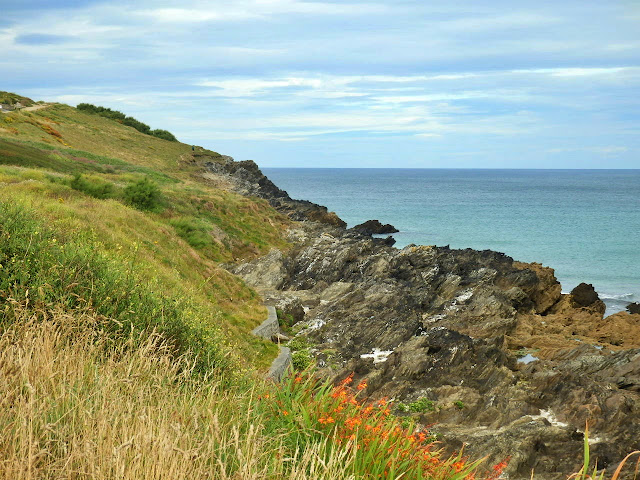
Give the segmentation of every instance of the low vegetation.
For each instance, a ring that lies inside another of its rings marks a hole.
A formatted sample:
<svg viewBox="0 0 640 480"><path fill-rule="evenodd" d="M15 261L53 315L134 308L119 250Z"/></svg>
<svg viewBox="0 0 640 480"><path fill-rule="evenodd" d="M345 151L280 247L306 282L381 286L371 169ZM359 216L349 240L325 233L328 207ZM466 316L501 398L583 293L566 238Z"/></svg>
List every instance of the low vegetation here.
<svg viewBox="0 0 640 480"><path fill-rule="evenodd" d="M144 134L154 136L168 141L177 142L177 140L174 135L167 131L160 129L152 130L148 125L141 122L132 117L126 115L119 111L104 107L85 103L81 103L77 105L77 109L86 112L99 115L108 118L112 119L124 125L132 127Z"/></svg>
<svg viewBox="0 0 640 480"><path fill-rule="evenodd" d="M10 105L12 106L17 103L19 103L24 107L33 105L35 103L32 99L10 92L0 91L0 104Z"/></svg>

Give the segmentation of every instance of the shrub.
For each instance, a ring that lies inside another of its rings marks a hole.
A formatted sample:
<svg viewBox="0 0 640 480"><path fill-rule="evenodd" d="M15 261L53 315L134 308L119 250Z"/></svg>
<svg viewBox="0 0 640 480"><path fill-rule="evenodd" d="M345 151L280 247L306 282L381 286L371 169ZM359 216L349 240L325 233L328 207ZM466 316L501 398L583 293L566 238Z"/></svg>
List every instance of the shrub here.
<svg viewBox="0 0 640 480"><path fill-rule="evenodd" d="M124 197L125 201L140 210L155 210L159 208L161 203L161 193L159 187L146 177L126 187L124 191Z"/></svg>
<svg viewBox="0 0 640 480"><path fill-rule="evenodd" d="M115 120L125 125L133 128L144 134L171 141L177 141L174 135L167 131L161 129L151 130L150 126L132 117L126 115L122 112L105 107L92 105L87 103L79 103L76 108L87 113L94 114Z"/></svg>
<svg viewBox="0 0 640 480"><path fill-rule="evenodd" d="M151 130L151 135L166 140L174 142L178 142L175 136L168 131L166 130L161 129L157 129L152 131Z"/></svg>
<svg viewBox="0 0 640 480"><path fill-rule="evenodd" d="M89 180L84 177L80 174L76 174L69 183L69 186L75 190L80 191L96 198L103 199L111 197L114 191L114 187L113 184L95 179Z"/></svg>
<svg viewBox="0 0 640 480"><path fill-rule="evenodd" d="M435 410L435 402L425 398L421 398L414 402L407 404L399 403L396 408L401 412L425 413Z"/></svg>
<svg viewBox="0 0 640 480"><path fill-rule="evenodd" d="M293 368L297 371L301 371L306 369L310 367L312 363L312 357L309 350L303 349L305 350L300 350L292 352L292 364Z"/></svg>
<svg viewBox="0 0 640 480"><path fill-rule="evenodd" d="M180 237L184 239L189 245L195 248L204 248L213 244L213 240L210 234L211 227L201 220L191 217L184 217L170 220L170 223L174 228Z"/></svg>

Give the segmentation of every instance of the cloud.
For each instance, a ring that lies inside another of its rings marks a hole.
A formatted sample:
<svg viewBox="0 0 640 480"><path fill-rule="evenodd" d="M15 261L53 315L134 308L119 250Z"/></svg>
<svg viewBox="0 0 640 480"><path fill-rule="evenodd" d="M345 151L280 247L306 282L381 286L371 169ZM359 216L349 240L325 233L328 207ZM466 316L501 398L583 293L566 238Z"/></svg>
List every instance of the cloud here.
<svg viewBox="0 0 640 480"><path fill-rule="evenodd" d="M73 37L62 35L41 34L37 33L32 33L30 34L22 34L15 37L14 41L16 44L29 45L37 45L58 44L71 41Z"/></svg>
<svg viewBox="0 0 640 480"><path fill-rule="evenodd" d="M587 152L599 154L603 156L614 156L629 152L629 148L625 146L590 146L588 147L579 147L557 148L548 149L547 152L555 154L561 154L573 152Z"/></svg>
<svg viewBox="0 0 640 480"><path fill-rule="evenodd" d="M238 21L261 19L282 15L293 14L318 15L359 15L385 12L389 9L381 4L358 4L314 2L291 0L255 0L251 1L221 2L211 2L205 7L196 6L192 8L155 8L135 11L137 15L149 17L159 22L176 23L196 23L207 22Z"/></svg>
<svg viewBox="0 0 640 480"><path fill-rule="evenodd" d="M316 0L214 0L62 1L27 0L14 3L0 32L3 87L32 97L76 103L84 101L119 109L159 128L166 128L191 141L216 148L218 141L232 155L274 162L315 162L309 152L331 151L326 161L338 163L354 158L385 162L383 152L401 151L414 166L432 154L444 159L470 152L484 152L478 161L490 163L500 157L532 162L547 155L560 166L565 155L631 163L638 148L640 62L637 22L610 3L588 4L576 1L509 4L503 0L458 2L403 0ZM44 2L57 8L39 8ZM584 139L597 139L595 146Z"/></svg>

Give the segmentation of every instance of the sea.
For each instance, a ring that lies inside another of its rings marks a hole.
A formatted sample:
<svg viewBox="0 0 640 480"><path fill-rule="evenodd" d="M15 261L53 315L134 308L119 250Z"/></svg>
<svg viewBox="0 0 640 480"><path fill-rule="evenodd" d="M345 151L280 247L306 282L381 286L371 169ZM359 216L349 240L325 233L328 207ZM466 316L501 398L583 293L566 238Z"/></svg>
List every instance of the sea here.
<svg viewBox="0 0 640 480"><path fill-rule="evenodd" d="M607 307L607 315L623 310L631 302L640 301L640 170L540 170L496 169L394 169L264 168L263 172L279 187L287 191L292 198L310 200L336 212L350 227L370 219L392 224L401 232L393 234L398 249L410 244L448 246L455 248L489 249L505 253L519 261L540 263L553 268L564 292L568 293L581 282L592 284Z"/></svg>

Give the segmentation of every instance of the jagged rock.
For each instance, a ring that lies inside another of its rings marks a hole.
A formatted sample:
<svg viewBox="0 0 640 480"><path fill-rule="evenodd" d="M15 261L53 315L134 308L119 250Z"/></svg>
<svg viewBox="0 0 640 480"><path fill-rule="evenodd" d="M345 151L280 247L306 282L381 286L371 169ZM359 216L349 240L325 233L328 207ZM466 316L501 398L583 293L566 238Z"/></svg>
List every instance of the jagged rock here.
<svg viewBox="0 0 640 480"><path fill-rule="evenodd" d="M278 312L279 317L282 323L291 325L304 320L305 314L305 310L302 302L300 298L294 295L285 294L278 292L277 293L269 292L264 295L265 302L274 306Z"/></svg>
<svg viewBox="0 0 640 480"><path fill-rule="evenodd" d="M475 457L487 455L496 463L508 455L514 456L508 471L511 479L528 479L533 466L539 478L564 478L578 467L583 440L580 431L589 420L593 452L601 466L611 466L640 445L640 315L620 313L604 319L605 306L591 286L581 285L565 296L552 268L518 262L499 252L410 245L400 250L358 232L311 222L297 225L287 235L292 247L279 257L274 253L233 270L268 295L297 298L306 310L301 334L314 344L322 375L338 381L354 371L356 382L367 378L366 394L373 399L388 397L402 403L427 398L439 407L416 415L422 424L432 424L443 435L445 448L453 449L468 441L467 453ZM527 354L534 360L527 364L518 361L514 353Z"/></svg>
<svg viewBox="0 0 640 480"><path fill-rule="evenodd" d="M333 212L329 212L327 208L305 200L295 200L290 198L286 191L280 189L262 173L256 163L252 160L236 161L227 156L219 156L214 159L209 155L199 153L194 156L206 169L205 177L211 179L212 175L219 177L236 191L245 195L255 196L266 199L273 207L295 220L303 221L308 220L322 223L339 228L346 228L346 223Z"/></svg>
<svg viewBox="0 0 640 480"><path fill-rule="evenodd" d="M277 333L271 337L271 341L278 344L283 344L289 341L290 337L281 333Z"/></svg>
<svg viewBox="0 0 640 480"><path fill-rule="evenodd" d="M516 451L510 478L529 478L531 465L542 478L562 478L575 469L560 456L579 460L583 436L578 432L589 419L595 443L591 446L601 462L611 465L640 445L640 396L638 392L638 354L627 348L640 346L635 315L621 314L603 319L604 303L578 290L575 295L563 295L552 269L536 264L522 264L499 252L409 245L399 251L352 232L309 224L290 233L293 246L278 263L283 270L278 294L294 295L308 306L302 334L315 344L322 375L338 380L355 371L355 382L367 378L367 395L374 399L386 396L402 403L428 398L441 408L418 415L422 424L436 423L448 449L466 438L471 444L466 451L473 456L488 456L497 462ZM513 351L529 351L539 359L528 364L518 363ZM274 262L271 258L254 260L255 264ZM322 352L333 351L330 359Z"/></svg>
<svg viewBox="0 0 640 480"><path fill-rule="evenodd" d="M553 269L549 267L545 267L538 263L531 263L513 262L514 267L524 270L528 270L534 273L536 277L531 277L529 282L525 282L523 289L534 304L535 312L540 314L544 313L560 300L561 296L561 286L555 277L555 273Z"/></svg>
<svg viewBox="0 0 640 480"><path fill-rule="evenodd" d="M580 307L587 307L598 301L600 301L599 297L592 284L581 283L571 291L571 298L574 305Z"/></svg>
<svg viewBox="0 0 640 480"><path fill-rule="evenodd" d="M280 288L285 282L286 278L286 270L283 264L283 255L281 251L273 249L258 262L239 265L233 268L233 273L242 276L248 284L261 291L276 290Z"/></svg>
<svg viewBox="0 0 640 480"><path fill-rule="evenodd" d="M640 303L636 303L630 303L626 308L629 313L634 314L640 314Z"/></svg>
<svg viewBox="0 0 640 480"><path fill-rule="evenodd" d="M390 224L383 224L377 219L375 220L368 220L362 223L351 228L351 230L358 232L365 235L395 233L400 231Z"/></svg>

